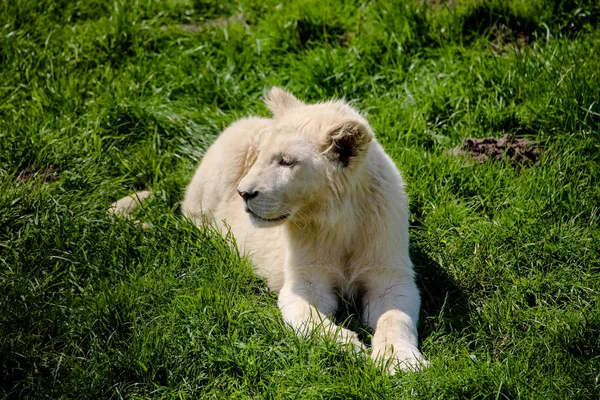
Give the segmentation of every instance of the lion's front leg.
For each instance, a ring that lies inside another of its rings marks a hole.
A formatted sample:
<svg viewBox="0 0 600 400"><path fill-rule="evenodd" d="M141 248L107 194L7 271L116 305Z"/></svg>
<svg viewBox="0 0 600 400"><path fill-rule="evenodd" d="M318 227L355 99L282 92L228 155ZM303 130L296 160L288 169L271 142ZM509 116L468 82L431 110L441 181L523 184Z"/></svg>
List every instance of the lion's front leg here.
<svg viewBox="0 0 600 400"><path fill-rule="evenodd" d="M391 374L398 367L404 370L417 370L426 365L426 361L418 349L417 323L420 304L420 297L411 270L405 271L388 268L383 268L368 274L364 283L366 291L365 298L365 318L375 331L372 342L372 358L377 362L385 362Z"/></svg>
<svg viewBox="0 0 600 400"><path fill-rule="evenodd" d="M292 280L287 279L279 294L278 304L283 316L284 320L292 326L296 332L302 335L306 335L313 331L331 337L344 344L351 344L356 352L363 348L356 333L338 326L326 316L334 312L337 306L337 298L331 286L321 277L312 275L312 279Z"/></svg>

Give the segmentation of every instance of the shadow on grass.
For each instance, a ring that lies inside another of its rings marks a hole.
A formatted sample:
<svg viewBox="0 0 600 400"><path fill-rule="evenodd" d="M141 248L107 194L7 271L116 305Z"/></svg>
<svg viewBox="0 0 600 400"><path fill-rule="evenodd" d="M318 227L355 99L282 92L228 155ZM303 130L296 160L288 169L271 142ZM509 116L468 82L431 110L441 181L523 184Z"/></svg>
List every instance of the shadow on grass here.
<svg viewBox="0 0 600 400"><path fill-rule="evenodd" d="M469 325L471 309L466 293L458 287L455 281L437 262L432 259L421 249L414 246L411 250L411 258L415 267L417 285L421 294L421 307L419 329L419 337L421 342L435 332L440 333L446 333L465 330Z"/></svg>
<svg viewBox="0 0 600 400"><path fill-rule="evenodd" d="M371 345L371 336L373 331L366 321L365 323L362 319L364 305L363 298L365 294L361 292L350 298L344 296L338 292L339 302L338 308L333 316L334 322L339 325L347 328L357 333L362 342L369 346Z"/></svg>
<svg viewBox="0 0 600 400"><path fill-rule="evenodd" d="M471 309L468 298L465 292L459 288L453 278L444 271L442 267L419 248L411 248L411 258L415 267L417 285L421 294L421 308L419 322L419 336L420 342L434 333L460 332L468 328L470 324ZM370 346L373 332L370 326L361 320L361 313L364 305L363 298L364 293L360 293L350 299L338 294L340 300L338 308L334 316L335 323L348 328L356 332L364 343Z"/></svg>

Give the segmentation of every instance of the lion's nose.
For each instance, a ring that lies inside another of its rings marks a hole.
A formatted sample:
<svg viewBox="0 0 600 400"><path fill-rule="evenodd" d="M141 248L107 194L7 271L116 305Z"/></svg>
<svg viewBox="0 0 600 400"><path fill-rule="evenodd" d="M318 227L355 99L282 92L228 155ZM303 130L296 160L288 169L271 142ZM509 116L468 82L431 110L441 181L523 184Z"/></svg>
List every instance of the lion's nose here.
<svg viewBox="0 0 600 400"><path fill-rule="evenodd" d="M242 197L244 201L248 201L248 200L253 198L257 196L259 192L257 191L249 192L243 191L239 191L238 189L238 194Z"/></svg>

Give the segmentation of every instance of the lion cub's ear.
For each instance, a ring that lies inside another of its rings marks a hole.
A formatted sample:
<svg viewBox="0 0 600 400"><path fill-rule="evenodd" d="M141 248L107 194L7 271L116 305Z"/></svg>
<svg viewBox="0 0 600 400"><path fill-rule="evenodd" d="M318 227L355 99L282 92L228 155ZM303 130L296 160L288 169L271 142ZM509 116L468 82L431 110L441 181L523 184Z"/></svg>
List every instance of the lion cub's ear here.
<svg viewBox="0 0 600 400"><path fill-rule="evenodd" d="M285 113L288 109L300 106L304 104L294 96L290 93L281 88L277 87L273 87L267 95L265 99L265 103L270 110L273 114L275 118L277 118Z"/></svg>
<svg viewBox="0 0 600 400"><path fill-rule="evenodd" d="M327 155L330 159L341 162L345 168L359 160L365 155L374 136L369 126L356 120L347 120L347 121L337 124L332 128L328 130L327 137L327 147L323 153Z"/></svg>

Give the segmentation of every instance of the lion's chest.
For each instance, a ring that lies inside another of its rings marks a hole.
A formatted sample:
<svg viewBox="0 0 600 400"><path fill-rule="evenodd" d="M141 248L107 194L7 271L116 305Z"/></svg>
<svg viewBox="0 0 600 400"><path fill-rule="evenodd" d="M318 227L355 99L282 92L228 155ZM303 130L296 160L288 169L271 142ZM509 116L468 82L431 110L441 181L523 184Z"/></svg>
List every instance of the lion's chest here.
<svg viewBox="0 0 600 400"><path fill-rule="evenodd" d="M388 252L383 250L377 234L370 232L351 232L347 231L325 232L321 230L312 235L302 232L302 236L289 236L290 242L288 243L290 254L289 260L292 268L298 268L302 270L303 278L308 280L315 279L326 279L328 284L345 294L351 296L360 292L364 275L375 267L383 265L386 261L380 258Z"/></svg>
<svg viewBox="0 0 600 400"><path fill-rule="evenodd" d="M322 264L328 271L329 279L333 287L345 295L352 296L360 292L362 287L362 278L365 272L373 268L376 261L366 256L365 252L360 249L349 249L324 256L324 259L328 261Z"/></svg>

